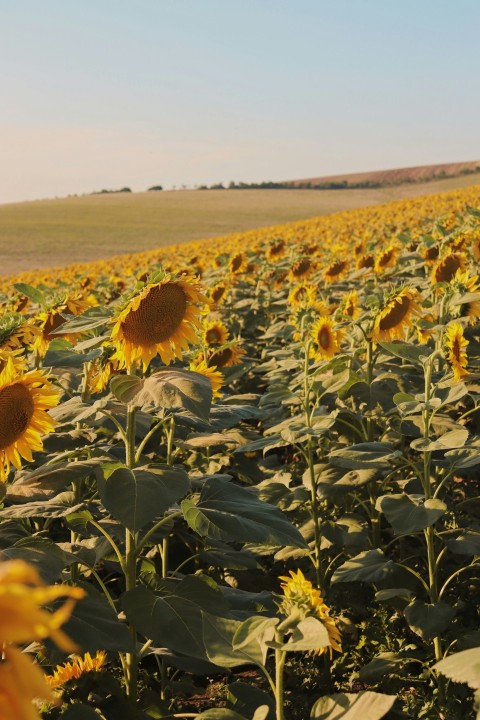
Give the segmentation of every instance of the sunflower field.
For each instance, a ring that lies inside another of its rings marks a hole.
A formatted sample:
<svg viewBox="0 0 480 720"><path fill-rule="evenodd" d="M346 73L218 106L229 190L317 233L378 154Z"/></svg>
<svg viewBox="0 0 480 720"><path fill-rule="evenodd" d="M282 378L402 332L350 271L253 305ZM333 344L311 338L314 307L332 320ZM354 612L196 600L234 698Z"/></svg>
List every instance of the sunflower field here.
<svg viewBox="0 0 480 720"><path fill-rule="evenodd" d="M204 720L376 720L380 718L480 718L480 504L479 484L480 326L480 187L400 202L78 266L0 278L0 611L0 720L146 720L150 718L197 718Z"/></svg>

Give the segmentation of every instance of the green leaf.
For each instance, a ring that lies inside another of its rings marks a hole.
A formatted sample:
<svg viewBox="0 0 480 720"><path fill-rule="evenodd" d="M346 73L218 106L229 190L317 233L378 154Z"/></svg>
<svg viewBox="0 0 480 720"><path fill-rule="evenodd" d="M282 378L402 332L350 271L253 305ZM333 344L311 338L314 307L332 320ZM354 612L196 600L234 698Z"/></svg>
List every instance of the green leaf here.
<svg viewBox="0 0 480 720"><path fill-rule="evenodd" d="M14 283L13 287L21 294L26 296L34 302L42 305L45 301L45 295L41 290L30 285L25 283Z"/></svg>
<svg viewBox="0 0 480 720"><path fill-rule="evenodd" d="M244 644L241 649L233 649L233 639L242 623L237 620L219 617L203 613L203 640L209 660L222 667L235 667L247 664L255 664L259 666L263 665L264 655L262 644L254 637L248 644Z"/></svg>
<svg viewBox="0 0 480 720"><path fill-rule="evenodd" d="M432 668L455 682L463 683L467 683L469 687L475 690L480 690L480 646L451 655L436 663Z"/></svg>
<svg viewBox="0 0 480 720"><path fill-rule="evenodd" d="M468 438L469 433L466 428L460 427L460 428L446 432L436 440L432 440L425 438L417 438L411 442L411 448L419 452L431 452L439 450L448 450L462 448L465 444Z"/></svg>
<svg viewBox="0 0 480 720"><path fill-rule="evenodd" d="M106 325L110 319L112 314L107 308L99 306L89 308L83 315L76 316L70 315L66 321L52 333L56 335L80 333Z"/></svg>
<svg viewBox="0 0 480 720"><path fill-rule="evenodd" d="M423 496L408 495L404 493L402 494L381 496L377 500L377 509L381 510L396 534L405 534L417 532L426 528L432 525L447 511L447 507L445 503L437 499L428 499L423 502Z"/></svg>
<svg viewBox="0 0 480 720"><path fill-rule="evenodd" d="M155 642L174 651L202 659L207 659L203 643L202 630L202 610L198 604L172 594L162 597L155 595L145 587L140 586L124 594L122 601L122 605L129 622L136 626L138 631Z"/></svg>
<svg viewBox="0 0 480 720"><path fill-rule="evenodd" d="M389 354L399 358L407 360L413 364L420 365L422 364L421 357L427 358L433 351L426 345L414 345L403 342L396 342L390 343L380 342L379 345Z"/></svg>
<svg viewBox="0 0 480 720"><path fill-rule="evenodd" d="M210 379L198 373L178 368L173 369L165 368L142 380L134 376L116 376L111 379L110 386L112 393L122 402L140 407L147 406L170 409L184 409L199 417L208 419L212 397L212 388Z"/></svg>
<svg viewBox="0 0 480 720"><path fill-rule="evenodd" d="M205 481L197 505L189 500L182 501L182 509L186 521L191 528L201 536L229 542L248 542L273 546L282 545L292 545L296 547L306 547L306 543L297 529L287 519L279 509L260 500L251 492L232 483L216 478Z"/></svg>
<svg viewBox="0 0 480 720"><path fill-rule="evenodd" d="M310 716L310 720L379 720L385 716L392 708L396 700L396 696L389 695L368 691L355 694L349 694L341 693L330 696L323 697L316 701L311 710Z"/></svg>
<svg viewBox="0 0 480 720"><path fill-rule="evenodd" d="M68 706L66 710L59 716L59 720L99 720L100 717L91 706L88 706L82 703L76 703Z"/></svg>
<svg viewBox="0 0 480 720"><path fill-rule="evenodd" d="M279 619L270 617L258 616L253 616L241 623L232 639L232 645L234 649L240 649L250 644L253 640L265 637L268 639L272 636L274 627L279 624Z"/></svg>
<svg viewBox="0 0 480 720"><path fill-rule="evenodd" d="M132 651L132 640L128 629L125 623L119 621L116 614L101 593L90 584L81 582L77 584L87 592L86 597L76 603L74 610L70 619L62 628L71 639L79 645L84 652L95 652L102 649L108 651Z"/></svg>
<svg viewBox="0 0 480 720"><path fill-rule="evenodd" d="M253 685L242 682L235 682L228 685L228 700L235 710L243 714L248 717L251 717L253 712L253 720L275 720L275 703L273 698L264 690L258 688ZM264 708L263 715L259 714L260 708Z"/></svg>
<svg viewBox="0 0 480 720"><path fill-rule="evenodd" d="M28 537L18 541L13 546L3 550L3 558L11 560L20 559L34 565L46 582L52 582L58 579L63 569L69 565L72 561L63 550L51 540L43 537Z"/></svg>
<svg viewBox="0 0 480 720"><path fill-rule="evenodd" d="M102 352L102 348L92 349L88 354L81 353L76 351L69 342L63 339L58 338L51 341L43 362L44 367L79 368L83 367L83 364L101 356Z"/></svg>
<svg viewBox="0 0 480 720"><path fill-rule="evenodd" d="M244 716L232 710L225 708L213 708L203 712L196 716L196 720L247 720Z"/></svg>
<svg viewBox="0 0 480 720"><path fill-rule="evenodd" d="M413 600L404 610L405 617L411 629L425 641L429 641L438 636L447 629L455 615L455 610L449 605L441 601L434 604L428 604L420 600Z"/></svg>
<svg viewBox="0 0 480 720"><path fill-rule="evenodd" d="M189 478L185 471L182 467L163 466L159 465L146 468L138 468L133 471L124 466L117 467L108 475L104 472L109 466L105 464L102 469L97 470L97 483L102 502L111 515L122 523L131 531L136 532L153 520L162 516L171 506L174 502L185 495L189 488Z"/></svg>
<svg viewBox="0 0 480 720"><path fill-rule="evenodd" d="M280 645L274 642L267 643L269 646L289 652L304 652L315 651L321 648L329 647L331 645L327 629L320 620L312 616L308 616L296 624L288 641Z"/></svg>
<svg viewBox="0 0 480 720"><path fill-rule="evenodd" d="M394 451L392 447L389 443L379 442L370 442L353 445L349 447L334 451L329 454L329 458L333 465L349 469L362 469L381 468L391 464L394 459L401 456L400 451Z"/></svg>
<svg viewBox="0 0 480 720"><path fill-rule="evenodd" d="M7 488L7 502L17 503L46 500L50 499L75 481L84 479L89 476L100 463L101 459L92 459L94 460L71 463L60 463L52 465L45 465L31 472L21 471L16 474L15 482Z"/></svg>
<svg viewBox="0 0 480 720"><path fill-rule="evenodd" d="M389 577L397 566L393 561L387 559L382 551L378 549L373 549L361 553L341 565L335 572L332 579L332 583L361 581L376 582L383 580Z"/></svg>
<svg viewBox="0 0 480 720"><path fill-rule="evenodd" d="M456 538L455 539L447 540L445 544L450 551L457 555L476 556L480 556L480 533L471 532L467 531Z"/></svg>
<svg viewBox="0 0 480 720"><path fill-rule="evenodd" d="M49 501L25 503L19 505L15 505L0 510L0 519L10 519L43 517L46 518L61 518L79 510L83 507L83 503L75 503L75 496L73 492L63 492Z"/></svg>
<svg viewBox="0 0 480 720"><path fill-rule="evenodd" d="M392 652L383 652L376 656L366 665L359 669L359 681L371 684L378 682L384 678L393 675L399 675L402 671L405 665L405 660L400 656Z"/></svg>

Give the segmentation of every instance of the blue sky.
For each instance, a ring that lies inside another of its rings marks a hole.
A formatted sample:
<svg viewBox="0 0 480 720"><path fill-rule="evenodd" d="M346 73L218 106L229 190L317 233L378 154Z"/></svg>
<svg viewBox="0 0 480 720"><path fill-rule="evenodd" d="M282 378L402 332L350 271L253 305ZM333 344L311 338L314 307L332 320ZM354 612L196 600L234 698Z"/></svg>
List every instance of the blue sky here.
<svg viewBox="0 0 480 720"><path fill-rule="evenodd" d="M277 180L441 162L480 159L480 113L478 31L480 24L480 3L476 0L145 0L41 0L1 0L0 41L0 202L53 196L127 185L138 191L158 182L166 186L236 180Z"/></svg>

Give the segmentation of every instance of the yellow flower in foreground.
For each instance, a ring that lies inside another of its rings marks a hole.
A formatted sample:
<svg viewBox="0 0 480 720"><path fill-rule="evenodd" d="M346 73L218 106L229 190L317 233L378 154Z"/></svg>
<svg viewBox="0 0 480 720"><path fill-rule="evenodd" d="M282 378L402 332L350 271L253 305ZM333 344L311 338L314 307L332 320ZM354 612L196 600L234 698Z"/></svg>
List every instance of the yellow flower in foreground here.
<svg viewBox="0 0 480 720"><path fill-rule="evenodd" d="M79 656L74 657L72 661L57 666L52 675L47 675L45 679L48 685L53 688L57 688L62 686L67 682L71 680L76 680L86 673L93 672L98 672L103 669L107 661L107 655L105 651L98 651L93 657L87 652L83 657Z"/></svg>
<svg viewBox="0 0 480 720"><path fill-rule="evenodd" d="M453 322L447 326L444 338L447 355L447 359L451 366L453 371L455 381L460 381L467 373L467 364L468 360L466 350L468 342L464 337L463 326L457 322Z"/></svg>
<svg viewBox="0 0 480 720"><path fill-rule="evenodd" d="M43 447L41 435L51 432L57 423L45 412L58 403L59 392L41 371L32 371L22 375L17 372L13 358L9 357L4 368L0 373L0 481L6 481L12 463L17 469L21 467L21 458L32 461L32 451L40 451Z"/></svg>
<svg viewBox="0 0 480 720"><path fill-rule="evenodd" d="M313 586L312 583L305 578L300 569L295 572L290 570L290 577L286 576L282 576L278 579L285 581L280 585L283 592L283 599L280 605L280 610L288 616L294 610L299 610L304 618L310 616L315 617L321 621L328 633L330 644L329 646L320 648L315 652L319 655L328 651L331 657L333 650L341 651L341 639L339 630L336 626L335 621L329 614L329 608L325 603L318 589Z"/></svg>
<svg viewBox="0 0 480 720"><path fill-rule="evenodd" d="M372 334L372 338L375 342L383 340L388 341L399 339L403 339L405 328L412 326L412 317L420 311L416 301L418 296L417 290L410 288L405 288L400 291L395 293L382 309L376 315Z"/></svg>
<svg viewBox="0 0 480 720"><path fill-rule="evenodd" d="M129 368L140 359L145 370L154 357L159 354L163 363L168 364L176 358L181 359L183 351L187 351L189 343L193 344L197 342L195 328L199 326L199 304L204 305L209 301L200 291L199 286L194 280L184 277L180 279L167 274L161 281L147 284L139 294L135 296L119 314L112 329L111 340L117 350L111 359L118 360L122 366Z"/></svg>
<svg viewBox="0 0 480 720"><path fill-rule="evenodd" d="M39 667L33 663L29 656L16 648L7 646L4 650L4 661L0 663L0 720L39 720L39 716L32 702L35 698L53 703L57 702L57 699L45 681L45 676Z"/></svg>
<svg viewBox="0 0 480 720"><path fill-rule="evenodd" d="M221 388L224 382L224 375L214 366L209 366L204 359L198 359L190 363L190 370L196 372L209 378L212 386L212 397L215 398L219 397Z"/></svg>
<svg viewBox="0 0 480 720"><path fill-rule="evenodd" d="M341 330L336 330L333 321L329 316L323 315L318 318L312 327L311 336L316 346L315 355L321 359L332 359L339 351L343 333Z"/></svg>
<svg viewBox="0 0 480 720"><path fill-rule="evenodd" d="M64 651L72 652L76 649L75 645L60 628L69 618L76 601L84 596L85 592L80 588L62 585L45 586L35 568L20 559L0 563L0 643L24 643L34 640L39 641L49 637ZM42 607L62 597L68 598L60 608L53 612L46 611Z"/></svg>

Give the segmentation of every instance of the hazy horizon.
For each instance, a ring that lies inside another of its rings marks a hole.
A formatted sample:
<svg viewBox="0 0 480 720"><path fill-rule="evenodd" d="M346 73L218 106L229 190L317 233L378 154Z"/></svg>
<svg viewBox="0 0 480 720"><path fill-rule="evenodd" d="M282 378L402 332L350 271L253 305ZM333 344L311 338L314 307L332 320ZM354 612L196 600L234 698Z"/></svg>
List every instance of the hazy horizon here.
<svg viewBox="0 0 480 720"><path fill-rule="evenodd" d="M0 120L0 203L72 195L127 186L138 192L158 183L166 188L216 183L274 181L473 160L480 157L477 122L480 106L476 85L478 65L476 29L480 20L480 5L473 0L442 1L340 0L334 4L321 0L228 0L178 0L140 0L136 3L86 0L81 6L67 6L59 0L27 0L4 8L0 37L2 116Z"/></svg>

